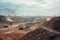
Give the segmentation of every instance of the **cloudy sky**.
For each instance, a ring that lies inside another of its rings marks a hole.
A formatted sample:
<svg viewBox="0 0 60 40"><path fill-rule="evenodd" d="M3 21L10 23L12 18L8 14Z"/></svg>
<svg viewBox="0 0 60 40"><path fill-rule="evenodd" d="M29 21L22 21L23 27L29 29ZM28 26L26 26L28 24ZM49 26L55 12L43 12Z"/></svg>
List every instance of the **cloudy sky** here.
<svg viewBox="0 0 60 40"><path fill-rule="evenodd" d="M13 14L11 15L15 14L19 16L19 15L23 15L28 16L26 15L37 16L51 16L60 15L60 0L0 0L0 15L4 15Z"/></svg>

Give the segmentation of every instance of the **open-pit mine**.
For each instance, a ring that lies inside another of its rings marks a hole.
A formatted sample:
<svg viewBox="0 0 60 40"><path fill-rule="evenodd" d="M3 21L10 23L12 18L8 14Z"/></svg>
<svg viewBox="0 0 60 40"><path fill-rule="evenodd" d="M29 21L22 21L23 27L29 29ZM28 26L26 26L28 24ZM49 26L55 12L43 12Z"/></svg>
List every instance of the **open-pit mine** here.
<svg viewBox="0 0 60 40"><path fill-rule="evenodd" d="M15 16L11 17L13 16L7 17L9 16L4 16L0 15L0 40L60 40L60 17L17 17Z"/></svg>

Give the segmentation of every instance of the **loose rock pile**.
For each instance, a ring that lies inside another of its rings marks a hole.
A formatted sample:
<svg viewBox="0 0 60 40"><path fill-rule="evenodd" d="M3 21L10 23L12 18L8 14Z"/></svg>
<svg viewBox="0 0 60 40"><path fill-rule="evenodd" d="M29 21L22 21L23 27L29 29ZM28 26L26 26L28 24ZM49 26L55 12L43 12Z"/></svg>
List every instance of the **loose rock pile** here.
<svg viewBox="0 0 60 40"><path fill-rule="evenodd" d="M60 38L60 36L56 34L48 32L47 30L42 29L38 29L34 31L27 34L22 38L19 40L57 40L55 39L59 40Z"/></svg>

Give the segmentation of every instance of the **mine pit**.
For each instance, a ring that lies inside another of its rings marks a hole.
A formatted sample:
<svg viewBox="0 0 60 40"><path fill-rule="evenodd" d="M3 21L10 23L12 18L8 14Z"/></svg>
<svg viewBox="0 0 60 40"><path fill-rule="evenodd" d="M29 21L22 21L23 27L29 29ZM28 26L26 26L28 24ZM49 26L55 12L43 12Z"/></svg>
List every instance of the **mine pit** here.
<svg viewBox="0 0 60 40"><path fill-rule="evenodd" d="M8 20L7 21L5 16L2 16L5 20L2 19L3 21L5 21L5 22L0 22L1 28L0 28L0 40L60 40L60 17L52 17L52 18L49 18L49 19L47 18L49 20L46 20L46 18L41 18L40 20L39 18L33 19L30 18L31 20L28 20L29 18L21 18L21 19L19 19L20 17L18 17L16 18L16 17L13 17L13 18L7 18ZM1 20L1 19L0 20ZM6 20L6 21L5 20Z"/></svg>

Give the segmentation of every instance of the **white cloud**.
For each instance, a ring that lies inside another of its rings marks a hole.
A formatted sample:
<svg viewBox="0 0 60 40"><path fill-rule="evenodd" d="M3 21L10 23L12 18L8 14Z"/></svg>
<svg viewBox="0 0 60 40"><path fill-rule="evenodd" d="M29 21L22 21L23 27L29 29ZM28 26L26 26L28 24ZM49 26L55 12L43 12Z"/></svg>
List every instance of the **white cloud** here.
<svg viewBox="0 0 60 40"><path fill-rule="evenodd" d="M23 1L17 0L4 0L2 1L8 3L6 2L14 4L19 4Z"/></svg>
<svg viewBox="0 0 60 40"><path fill-rule="evenodd" d="M29 5L33 5L37 4L37 2L33 0L5 0L2 2L6 2L16 4L18 5L23 4Z"/></svg>
<svg viewBox="0 0 60 40"><path fill-rule="evenodd" d="M26 5L31 6L35 5L39 7L47 7L52 4L55 0L42 0L45 2L38 2L35 0L7 0L3 1L6 2L19 5L21 4L25 4Z"/></svg>
<svg viewBox="0 0 60 40"><path fill-rule="evenodd" d="M42 3L41 0L37 1L39 0L6 0L3 2L7 2L13 4L19 5L23 5L24 3L24 6L19 8L20 9L18 9L22 16L23 15L54 15L59 12L60 9L57 7L60 5L58 5L60 2L60 0L42 0ZM20 11L21 9L21 13Z"/></svg>

